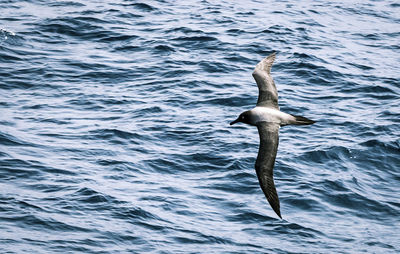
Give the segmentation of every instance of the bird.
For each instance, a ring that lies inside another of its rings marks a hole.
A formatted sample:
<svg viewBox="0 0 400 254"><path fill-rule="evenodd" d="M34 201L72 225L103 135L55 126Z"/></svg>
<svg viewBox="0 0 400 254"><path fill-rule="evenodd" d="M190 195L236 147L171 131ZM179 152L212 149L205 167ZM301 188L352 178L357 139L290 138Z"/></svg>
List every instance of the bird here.
<svg viewBox="0 0 400 254"><path fill-rule="evenodd" d="M260 141L258 153L255 164L255 169L260 186L265 196L275 213L282 219L280 208L280 203L274 182L273 171L278 148L279 138L279 131L280 127L288 125L310 125L317 122L302 116L293 115L280 111L278 103L278 93L273 79L271 75L271 68L276 56L276 51L259 62L256 66L252 74L258 87L259 92L256 107L250 110L245 111L239 115L237 119L231 122L230 125L241 122L252 126L256 126L258 130Z"/></svg>

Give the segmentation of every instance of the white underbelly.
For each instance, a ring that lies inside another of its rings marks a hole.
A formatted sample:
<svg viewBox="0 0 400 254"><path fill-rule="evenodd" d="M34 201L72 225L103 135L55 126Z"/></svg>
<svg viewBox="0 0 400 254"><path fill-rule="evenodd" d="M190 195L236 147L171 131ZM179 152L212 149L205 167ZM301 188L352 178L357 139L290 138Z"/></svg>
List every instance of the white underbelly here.
<svg viewBox="0 0 400 254"><path fill-rule="evenodd" d="M286 125L293 121L294 117L289 114L280 111L276 109L264 107L256 107L251 110L254 114L255 125L256 123L262 121L266 122L277 123L281 125Z"/></svg>

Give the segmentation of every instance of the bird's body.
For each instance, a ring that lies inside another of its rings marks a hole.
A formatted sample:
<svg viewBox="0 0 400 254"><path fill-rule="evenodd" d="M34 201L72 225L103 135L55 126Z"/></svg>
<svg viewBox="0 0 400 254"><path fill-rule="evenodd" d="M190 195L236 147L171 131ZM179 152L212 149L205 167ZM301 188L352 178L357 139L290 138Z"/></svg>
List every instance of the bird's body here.
<svg viewBox="0 0 400 254"><path fill-rule="evenodd" d="M237 119L230 124L232 125L238 122L242 122L253 126L257 126L260 138L260 145L258 154L255 165L257 176L261 187L266 197L276 214L281 218L279 200L274 183L273 176L273 169L277 152L279 140L279 127L291 124L298 125L309 125L315 123L314 121L304 117L291 115L280 111L278 104L278 94L272 77L270 74L271 67L275 58L275 52L258 63L255 68L253 75L259 90L259 94L256 107L250 110L241 113Z"/></svg>
<svg viewBox="0 0 400 254"><path fill-rule="evenodd" d="M263 122L274 123L278 124L281 126L287 125L296 122L295 117L289 114L283 112L277 109L273 108L258 106L257 106L248 112L250 112L250 125L257 125L257 123Z"/></svg>

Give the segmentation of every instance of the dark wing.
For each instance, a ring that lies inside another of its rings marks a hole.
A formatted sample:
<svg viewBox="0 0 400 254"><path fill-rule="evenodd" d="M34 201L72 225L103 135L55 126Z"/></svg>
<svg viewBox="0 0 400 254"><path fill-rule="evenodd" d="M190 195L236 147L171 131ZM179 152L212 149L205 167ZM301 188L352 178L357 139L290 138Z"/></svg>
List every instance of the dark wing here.
<svg viewBox="0 0 400 254"><path fill-rule="evenodd" d="M278 95L276 87L272 77L270 74L271 67L275 59L275 53L272 54L265 58L257 64L252 74L257 84L259 91L259 95L257 103L257 106L261 106L279 109L278 102Z"/></svg>
<svg viewBox="0 0 400 254"><path fill-rule="evenodd" d="M269 203L278 216L282 219L280 212L280 205L273 178L273 169L277 152L279 140L279 125L275 123L259 122L257 126L260 138L260 143L259 150L255 166L256 171L259 182L262 189Z"/></svg>

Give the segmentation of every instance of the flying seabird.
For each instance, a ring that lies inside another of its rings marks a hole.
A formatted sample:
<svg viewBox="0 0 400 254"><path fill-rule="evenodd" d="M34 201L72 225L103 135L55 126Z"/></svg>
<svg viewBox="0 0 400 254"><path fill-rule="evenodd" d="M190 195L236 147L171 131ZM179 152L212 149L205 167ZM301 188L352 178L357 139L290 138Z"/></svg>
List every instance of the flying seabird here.
<svg viewBox="0 0 400 254"><path fill-rule="evenodd" d="M238 118L230 123L230 126L238 122L242 122L257 127L259 133L260 141L259 149L255 165L256 173L261 187L269 203L277 215L281 218L280 205L273 178L273 169L277 152L279 140L279 127L287 125L309 125L316 122L301 116L291 115L280 111L278 104L278 95L276 87L272 77L270 74L271 67L275 59L275 53L272 53L257 64L252 74L257 84L259 91L258 101L255 108L241 113Z"/></svg>

